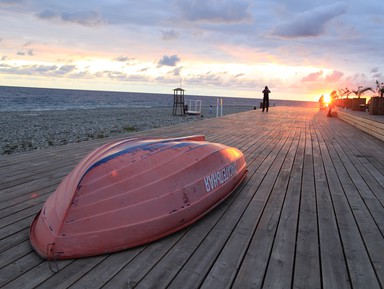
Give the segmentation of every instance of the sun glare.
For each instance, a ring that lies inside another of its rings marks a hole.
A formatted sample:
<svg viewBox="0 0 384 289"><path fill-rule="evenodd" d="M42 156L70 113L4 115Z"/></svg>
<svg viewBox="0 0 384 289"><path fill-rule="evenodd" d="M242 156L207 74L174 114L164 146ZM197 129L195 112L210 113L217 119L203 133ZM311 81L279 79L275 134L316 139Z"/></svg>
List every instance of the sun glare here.
<svg viewBox="0 0 384 289"><path fill-rule="evenodd" d="M331 99L330 100L330 95L326 94L324 94L324 102L325 104L329 104L329 103Z"/></svg>

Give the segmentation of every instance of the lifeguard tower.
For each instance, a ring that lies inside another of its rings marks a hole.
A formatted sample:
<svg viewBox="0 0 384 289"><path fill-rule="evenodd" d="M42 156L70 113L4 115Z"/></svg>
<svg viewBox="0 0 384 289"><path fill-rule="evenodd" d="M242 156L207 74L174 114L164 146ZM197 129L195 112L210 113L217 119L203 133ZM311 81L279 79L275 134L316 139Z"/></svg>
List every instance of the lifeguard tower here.
<svg viewBox="0 0 384 289"><path fill-rule="evenodd" d="M185 90L181 88L177 88L175 89L174 90L174 96L173 111L173 115L184 115L185 113L185 109L184 94Z"/></svg>

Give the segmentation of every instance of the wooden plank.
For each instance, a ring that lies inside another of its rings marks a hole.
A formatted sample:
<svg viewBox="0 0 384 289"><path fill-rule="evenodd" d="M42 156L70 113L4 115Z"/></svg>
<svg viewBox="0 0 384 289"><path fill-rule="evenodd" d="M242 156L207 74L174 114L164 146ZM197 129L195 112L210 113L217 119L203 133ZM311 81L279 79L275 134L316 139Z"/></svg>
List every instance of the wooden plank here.
<svg viewBox="0 0 384 289"><path fill-rule="evenodd" d="M302 175L305 141L305 135L302 129L300 129L296 145L296 149L293 161L292 168L290 172L289 181L287 185L287 190L273 246L266 274L263 285L263 288L291 288L294 268L296 239L297 237L297 227L299 214L300 194L300 190L302 179Z"/></svg>
<svg viewBox="0 0 384 289"><path fill-rule="evenodd" d="M41 207L50 194L58 187L58 182L54 184L38 191L34 191L27 193L29 194L24 194L16 199L12 199L3 201L0 205L0 225L1 223L1 218L13 214L17 214L21 211L30 207L35 206Z"/></svg>
<svg viewBox="0 0 384 289"><path fill-rule="evenodd" d="M31 198L31 193L36 192L38 193L40 190L53 185L57 185L62 179L69 171L69 169L63 172L63 174L58 175L56 179L54 175L50 175L50 172L45 173L44 177L38 179L34 179L28 182L8 188L2 190L2 194L0 196L0 202L12 200L11 201L15 204L25 200L27 198Z"/></svg>
<svg viewBox="0 0 384 289"><path fill-rule="evenodd" d="M364 244L366 247L369 258L373 264L373 268L380 281L384 283L384 251L382 250L383 244L383 235L378 226L379 224L374 220L373 215L378 220L384 220L384 212L382 204L378 201L372 191L371 192L360 174L363 169L359 164L356 157L345 152L342 148L342 140L335 136L332 142L334 147L329 151L334 160L336 153L340 160L334 162L342 186L353 216L356 222L356 227L363 239Z"/></svg>
<svg viewBox="0 0 384 289"><path fill-rule="evenodd" d="M35 252L33 252L23 256L19 259L11 263L7 266L0 269L0 287L2 287L8 284L15 279L20 276L26 273L32 268L42 263L43 261L40 257L35 254ZM19 287L17 288L21 288L23 287ZM12 287L15 288L17 287Z"/></svg>
<svg viewBox="0 0 384 289"><path fill-rule="evenodd" d="M80 276L85 272L90 270L97 264L107 257L103 255L101 256L94 257L90 259L85 258L74 260L64 261L60 261L60 270L57 274L47 269L47 263L43 262L35 266L31 269L26 272L18 278L14 280L3 288L34 288L38 286L42 288L66 288L77 280L78 276ZM50 265L55 266L55 263Z"/></svg>
<svg viewBox="0 0 384 289"><path fill-rule="evenodd" d="M0 253L0 268L2 268L6 266L20 258L31 252L31 249L29 245L29 240L26 240L22 242L11 248Z"/></svg>
<svg viewBox="0 0 384 289"><path fill-rule="evenodd" d="M44 281L38 288L44 289L55 288L59 289L64 288L100 288L115 272L116 268L123 266L132 259L136 257L143 249L143 247L139 247L134 249L125 251L117 254L116 255L112 254L97 256L97 257L77 259L69 266L67 266L50 278ZM93 284L89 284L91 280L87 279L92 276L96 278L93 280ZM111 274L107 279L106 274ZM98 276L93 274L98 273ZM103 283L100 286L99 282Z"/></svg>
<svg viewBox="0 0 384 289"><path fill-rule="evenodd" d="M26 231L29 227L32 221L33 217L32 215L31 217L23 219L12 224L12 225L4 227L0 229L0 236L2 236L0 240L0 252L1 252L10 248L13 244L12 240L17 240L21 242L25 240L29 237L28 234L28 230Z"/></svg>
<svg viewBox="0 0 384 289"><path fill-rule="evenodd" d="M321 153L321 147L325 147L325 141L317 128L315 128L316 140L313 147L314 157L314 168L316 195L318 218L320 254L323 288L351 288L344 254L342 241L340 237L338 226L328 185L323 160Z"/></svg>
<svg viewBox="0 0 384 289"><path fill-rule="evenodd" d="M259 186L255 195L247 209L256 213L259 217L255 219L255 229L252 235L245 255L243 259L233 284L234 288L260 288L262 285L272 246L280 210L282 198L285 194L281 192L281 187L277 186L275 191L273 188L285 159L285 155L289 150L291 143L286 143L285 139L281 139L279 145L275 146L268 157L268 162L264 162L257 171L257 175L264 176ZM286 171L282 176L282 180L286 180ZM286 144L285 148L283 145Z"/></svg>
<svg viewBox="0 0 384 289"><path fill-rule="evenodd" d="M111 256L109 261L107 260L94 269L69 288L126 288L134 288L164 256L168 251L172 249L176 242L185 234L186 230L184 230L150 244L144 248L137 248L120 252ZM135 252L135 256L131 255L132 251Z"/></svg>
<svg viewBox="0 0 384 289"><path fill-rule="evenodd" d="M373 268L354 218L352 211L344 192L339 175L337 168L341 168L339 156L334 151L332 143L332 138L329 138L329 141L324 144L326 145L321 147L321 152L324 160L325 170L327 177L335 210L337 220L346 260L349 274L352 286L358 288L363 287L376 288L380 288L380 286L374 272Z"/></svg>
<svg viewBox="0 0 384 289"><path fill-rule="evenodd" d="M29 241L29 233L29 227L27 227L14 234L2 235L0 236L2 236L0 240L0 253L4 252L12 248L13 248L21 243L25 242L26 240ZM26 248L31 251L31 247ZM24 243L29 245L28 241L27 243Z"/></svg>
<svg viewBox="0 0 384 289"><path fill-rule="evenodd" d="M314 183L314 167L313 160L312 137L310 129L311 124L309 124L305 131L305 149L303 167L303 177L302 182L298 226L298 230L296 250L295 266L293 282L292 288L321 288L321 283L320 260L318 244L318 231L316 209L316 199Z"/></svg>

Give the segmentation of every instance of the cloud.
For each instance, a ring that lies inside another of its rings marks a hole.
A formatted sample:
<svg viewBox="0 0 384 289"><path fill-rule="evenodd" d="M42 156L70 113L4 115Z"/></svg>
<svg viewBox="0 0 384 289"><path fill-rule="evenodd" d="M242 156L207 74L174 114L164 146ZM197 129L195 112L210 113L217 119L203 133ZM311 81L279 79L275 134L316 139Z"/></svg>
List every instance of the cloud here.
<svg viewBox="0 0 384 289"><path fill-rule="evenodd" d="M245 77L241 74L233 75L231 73L223 72L219 72L217 73L213 72L201 73L203 74L192 75L185 79L186 83L189 85L197 85L205 87L225 88L228 89L238 88L249 89L250 87L254 87L258 85L253 78L251 79ZM264 87L265 85L264 80L260 87Z"/></svg>
<svg viewBox="0 0 384 289"><path fill-rule="evenodd" d="M160 59L158 63L158 67L165 66L176 66L180 59L177 55L174 55L170 56L164 55L162 59Z"/></svg>
<svg viewBox="0 0 384 289"><path fill-rule="evenodd" d="M134 74L128 75L122 72L118 71L105 71L97 73L97 77L102 78L108 78L115 81L134 82L140 82L147 83L151 81L151 80L148 76L140 74Z"/></svg>
<svg viewBox="0 0 384 289"><path fill-rule="evenodd" d="M179 37L179 33L177 31L173 30L161 30L162 36L162 40L168 41L170 40L174 40L178 38Z"/></svg>
<svg viewBox="0 0 384 289"><path fill-rule="evenodd" d="M65 65L61 66L53 65L26 65L20 66L2 65L0 68L0 73L3 73L19 75L28 75L51 76L61 76L70 75L78 69L75 65Z"/></svg>
<svg viewBox="0 0 384 289"><path fill-rule="evenodd" d="M380 67L376 67L372 68L370 72L372 73L372 79L381 79L383 76L383 72L380 71Z"/></svg>
<svg viewBox="0 0 384 289"><path fill-rule="evenodd" d="M297 15L290 21L278 24L272 31L272 35L281 37L286 38L292 38L303 37L318 36L324 33L325 29L325 25L331 20L343 14L347 11L347 6L343 3L338 2L333 4L332 4L315 8L316 9L309 10Z"/></svg>
<svg viewBox="0 0 384 289"><path fill-rule="evenodd" d="M371 73L375 73L379 72L379 67L375 67L371 69Z"/></svg>
<svg viewBox="0 0 384 289"><path fill-rule="evenodd" d="M317 72L311 73L305 77L304 76L301 80L301 82L313 82L318 81L319 78L323 75L323 71L319 71Z"/></svg>
<svg viewBox="0 0 384 289"><path fill-rule="evenodd" d="M23 0L0 0L0 6L3 5L8 6L19 5L23 3L25 1Z"/></svg>
<svg viewBox="0 0 384 289"><path fill-rule="evenodd" d="M75 23L87 27L91 27L103 24L105 22L99 13L95 11L87 10L88 11L83 10L72 12L61 11L54 9L46 9L37 14L37 17L44 20L51 20L58 19L64 22Z"/></svg>
<svg viewBox="0 0 384 289"><path fill-rule="evenodd" d="M77 67L74 65L64 65L60 67L56 72L58 74L62 75L66 75L75 71Z"/></svg>
<svg viewBox="0 0 384 289"><path fill-rule="evenodd" d="M326 81L329 82L335 82L339 81L344 74L345 73L343 73L339 71L333 71L332 74L326 76Z"/></svg>
<svg viewBox="0 0 384 289"><path fill-rule="evenodd" d="M365 86L369 87L373 85L374 81L370 78L367 77L365 73L357 73L350 76L346 77L345 82L347 87L352 88L358 88L359 85Z"/></svg>
<svg viewBox="0 0 384 289"><path fill-rule="evenodd" d="M119 56L115 58L114 57L113 61L122 62L128 62L132 60L134 60L134 58L132 58L125 56Z"/></svg>
<svg viewBox="0 0 384 289"><path fill-rule="evenodd" d="M179 76L181 71L183 67L178 67L176 68L172 71L172 72L174 76Z"/></svg>
<svg viewBox="0 0 384 289"><path fill-rule="evenodd" d="M22 56L23 56L27 55L32 56L36 55L35 51L33 49L29 49L27 52L19 51L18 50L17 55Z"/></svg>
<svg viewBox="0 0 384 289"><path fill-rule="evenodd" d="M184 18L190 21L200 21L215 22L224 23L239 22L247 20L251 17L248 10L250 6L250 1L226 0L212 0L208 1L192 0L175 0L176 5L180 11Z"/></svg>
<svg viewBox="0 0 384 289"><path fill-rule="evenodd" d="M39 66L30 66L30 68L33 68L35 72L39 73L40 74L45 74L49 72L56 71L58 68L58 66L54 65L46 66L48 65L41 65ZM27 67L28 66L24 67L27 68Z"/></svg>

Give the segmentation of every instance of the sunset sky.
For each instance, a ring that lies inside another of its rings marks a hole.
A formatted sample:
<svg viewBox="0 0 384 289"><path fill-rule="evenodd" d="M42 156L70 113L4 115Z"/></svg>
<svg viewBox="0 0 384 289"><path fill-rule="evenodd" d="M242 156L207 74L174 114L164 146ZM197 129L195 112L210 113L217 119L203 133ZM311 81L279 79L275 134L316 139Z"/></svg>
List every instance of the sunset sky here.
<svg viewBox="0 0 384 289"><path fill-rule="evenodd" d="M380 0L349 0L337 2L325 0L254 0L97 0L65 1L43 0L0 0L0 85L65 88L168 93L181 84L188 94L218 96L261 97L261 92L266 84L272 91L271 97L278 99L307 100L317 100L321 94L328 94L333 90L347 87L354 91L360 86L376 87L376 80L384 83L384 6Z"/></svg>

